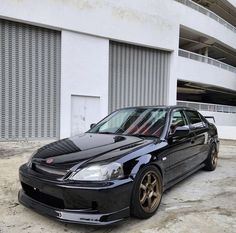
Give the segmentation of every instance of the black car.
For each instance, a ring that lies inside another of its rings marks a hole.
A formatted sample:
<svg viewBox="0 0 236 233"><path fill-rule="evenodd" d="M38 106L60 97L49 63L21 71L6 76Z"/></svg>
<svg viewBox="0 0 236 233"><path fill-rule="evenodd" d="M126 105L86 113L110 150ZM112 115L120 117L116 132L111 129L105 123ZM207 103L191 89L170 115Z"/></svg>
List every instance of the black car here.
<svg viewBox="0 0 236 233"><path fill-rule="evenodd" d="M20 167L19 174L22 187L18 195L20 203L38 212L66 222L103 225L114 223L127 218L131 215L143 219L152 216L158 208L164 191L191 174L202 168L211 171L216 168L219 148L219 142L216 127L205 119L200 113L193 109L175 106L168 107L158 106L156 107L134 107L126 108L115 111L98 123L92 125L90 130L86 133L54 142L39 149L34 153L28 162Z"/></svg>

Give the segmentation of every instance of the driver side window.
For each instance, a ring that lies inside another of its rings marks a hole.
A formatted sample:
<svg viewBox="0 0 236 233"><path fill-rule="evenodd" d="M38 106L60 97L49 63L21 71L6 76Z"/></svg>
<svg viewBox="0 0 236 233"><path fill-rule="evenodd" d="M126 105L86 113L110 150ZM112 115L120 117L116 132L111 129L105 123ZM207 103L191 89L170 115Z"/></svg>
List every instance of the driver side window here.
<svg viewBox="0 0 236 233"><path fill-rule="evenodd" d="M187 126L188 124L182 112L183 111L177 110L179 111L175 111L172 116L170 129L170 133L174 133L177 127L182 126Z"/></svg>

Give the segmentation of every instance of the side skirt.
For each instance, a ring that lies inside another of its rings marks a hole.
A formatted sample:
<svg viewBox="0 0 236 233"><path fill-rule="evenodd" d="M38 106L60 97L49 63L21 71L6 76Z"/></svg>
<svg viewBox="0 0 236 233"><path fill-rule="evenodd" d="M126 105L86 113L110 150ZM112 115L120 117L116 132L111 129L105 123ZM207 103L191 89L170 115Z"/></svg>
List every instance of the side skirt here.
<svg viewBox="0 0 236 233"><path fill-rule="evenodd" d="M189 172L178 178L174 180L173 180L165 185L163 188L164 191L168 189L178 183L194 173L204 167L206 165L203 163L201 164Z"/></svg>

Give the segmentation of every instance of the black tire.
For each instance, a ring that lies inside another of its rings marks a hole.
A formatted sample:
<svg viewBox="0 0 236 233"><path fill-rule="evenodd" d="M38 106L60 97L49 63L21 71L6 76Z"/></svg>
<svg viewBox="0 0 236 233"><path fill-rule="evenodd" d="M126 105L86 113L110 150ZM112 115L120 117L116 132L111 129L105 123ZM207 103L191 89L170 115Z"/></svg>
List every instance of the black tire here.
<svg viewBox="0 0 236 233"><path fill-rule="evenodd" d="M208 156L208 157L205 162L205 166L204 169L208 171L214 171L216 169L218 157L218 153L216 147L215 143L214 145L213 143L210 148L210 150Z"/></svg>
<svg viewBox="0 0 236 233"><path fill-rule="evenodd" d="M163 190L162 176L158 168L153 165L148 165L139 171L136 177L135 181L131 198L131 215L138 218L142 219L146 219L154 215L158 208L160 204L162 196Z"/></svg>

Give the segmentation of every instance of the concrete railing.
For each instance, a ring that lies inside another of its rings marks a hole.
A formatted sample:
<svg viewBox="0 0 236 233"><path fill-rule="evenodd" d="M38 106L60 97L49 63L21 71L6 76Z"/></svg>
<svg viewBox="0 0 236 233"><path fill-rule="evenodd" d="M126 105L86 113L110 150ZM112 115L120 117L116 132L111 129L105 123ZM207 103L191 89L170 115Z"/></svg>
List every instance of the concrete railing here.
<svg viewBox="0 0 236 233"><path fill-rule="evenodd" d="M236 67L229 65L225 63L219 61L215 59L202 55L185 50L181 49L179 49L179 53L178 54L179 56L187 58L198 61L210 64L218 67L229 71L232 72L236 73Z"/></svg>
<svg viewBox="0 0 236 233"><path fill-rule="evenodd" d="M177 104L177 105L182 106L194 108L200 111L220 112L225 113L236 113L236 106L220 105L216 104L212 104L196 102L184 101L179 101L178 99Z"/></svg>
<svg viewBox="0 0 236 233"><path fill-rule="evenodd" d="M211 18L223 25L232 31L236 33L236 27L235 27L219 16L213 12L202 6L190 0L174 0L185 5L195 10L196 10L201 13L206 15Z"/></svg>

